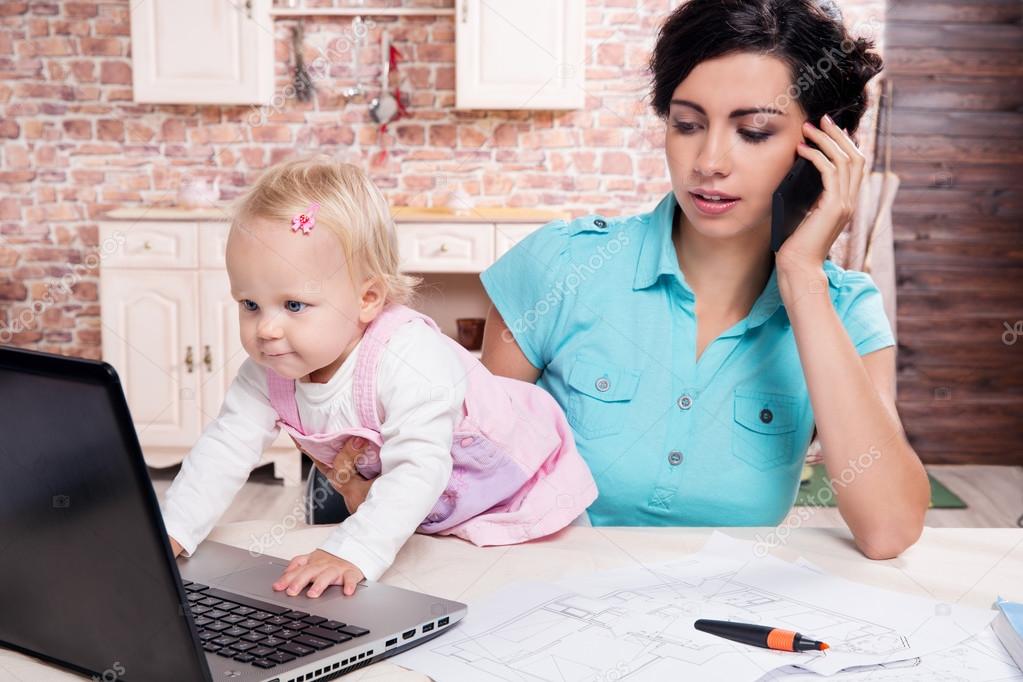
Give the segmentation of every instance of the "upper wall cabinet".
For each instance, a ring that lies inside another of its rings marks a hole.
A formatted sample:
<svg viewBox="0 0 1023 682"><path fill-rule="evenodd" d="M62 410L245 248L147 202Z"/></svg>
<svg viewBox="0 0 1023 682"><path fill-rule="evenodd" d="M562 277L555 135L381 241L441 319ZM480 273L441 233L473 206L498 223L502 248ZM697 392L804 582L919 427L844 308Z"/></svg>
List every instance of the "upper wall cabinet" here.
<svg viewBox="0 0 1023 682"><path fill-rule="evenodd" d="M492 0L456 0L456 107L460 109L577 109L583 107L585 96L584 86L585 0L516 0L512 2L496 2Z"/></svg>
<svg viewBox="0 0 1023 682"><path fill-rule="evenodd" d="M131 4L131 47L133 59L134 101L152 103L264 104L271 101L274 83L274 38L273 21L269 12L271 0L147 0Z"/></svg>

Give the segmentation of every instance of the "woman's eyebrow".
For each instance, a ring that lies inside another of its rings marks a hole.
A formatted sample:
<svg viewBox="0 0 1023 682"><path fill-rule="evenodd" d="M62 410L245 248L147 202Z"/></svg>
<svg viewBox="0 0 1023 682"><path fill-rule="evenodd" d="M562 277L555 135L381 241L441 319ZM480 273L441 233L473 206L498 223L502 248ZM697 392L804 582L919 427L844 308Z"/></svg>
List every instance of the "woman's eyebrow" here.
<svg viewBox="0 0 1023 682"><path fill-rule="evenodd" d="M787 114L776 108L769 106L762 106L758 107L745 108L733 110L729 115L729 118L736 118L751 114L762 113L784 116ZM690 107L702 115L706 115L706 111L698 104L689 100L679 99L672 99L670 104Z"/></svg>

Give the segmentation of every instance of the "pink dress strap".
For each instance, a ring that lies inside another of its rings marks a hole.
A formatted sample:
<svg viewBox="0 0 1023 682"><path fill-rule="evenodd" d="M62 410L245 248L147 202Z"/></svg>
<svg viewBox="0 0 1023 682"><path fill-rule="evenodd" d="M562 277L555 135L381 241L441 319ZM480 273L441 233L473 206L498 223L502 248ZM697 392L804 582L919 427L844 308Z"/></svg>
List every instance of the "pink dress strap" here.
<svg viewBox="0 0 1023 682"><path fill-rule="evenodd" d="M353 392L354 404L362 426L371 430L379 432L381 425L376 399L377 392L376 375L380 358L387 349L386 344L392 334L399 326L415 319L421 319L439 332L436 323L428 317L403 305L392 304L383 310L366 330L360 343L353 380L354 384Z"/></svg>
<svg viewBox="0 0 1023 682"><path fill-rule="evenodd" d="M268 367L266 373L270 403L277 413L280 420L300 433L305 433L301 420L295 393L295 381L281 376Z"/></svg>

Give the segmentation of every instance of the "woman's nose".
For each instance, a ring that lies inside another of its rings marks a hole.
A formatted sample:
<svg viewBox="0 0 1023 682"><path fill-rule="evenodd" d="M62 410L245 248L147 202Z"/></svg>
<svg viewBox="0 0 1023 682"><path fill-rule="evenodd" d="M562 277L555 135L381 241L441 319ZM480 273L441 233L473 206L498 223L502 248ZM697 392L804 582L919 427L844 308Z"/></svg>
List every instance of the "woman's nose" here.
<svg viewBox="0 0 1023 682"><path fill-rule="evenodd" d="M730 170L731 141L723 134L707 134L693 165L693 173L698 176L707 177L715 175L727 175Z"/></svg>

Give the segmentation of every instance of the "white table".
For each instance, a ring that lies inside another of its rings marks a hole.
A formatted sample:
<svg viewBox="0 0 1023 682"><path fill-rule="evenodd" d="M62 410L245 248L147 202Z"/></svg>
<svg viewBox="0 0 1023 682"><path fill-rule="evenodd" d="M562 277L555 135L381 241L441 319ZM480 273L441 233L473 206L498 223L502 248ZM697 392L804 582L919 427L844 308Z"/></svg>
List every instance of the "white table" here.
<svg viewBox="0 0 1023 682"><path fill-rule="evenodd" d="M700 549L714 528L604 528L570 527L553 538L510 547L479 548L458 539L414 536L402 551L392 569L382 578L385 583L469 603L472 615L472 603L511 582L529 579L556 579L572 575L633 564L671 560ZM897 559L882 561L866 560L853 544L848 530L839 528L793 528L785 543L771 553L788 560L801 555L835 575L865 583L947 602L989 608L996 595L1023 602L1023 529L926 529L920 541ZM0 649L0 680L43 682L84 678L10 651ZM316 547L330 532L331 526L295 528L286 532L279 542L265 547L265 553L287 559ZM229 524L216 528L209 538L246 549L271 529L267 521ZM341 678L347 680L422 682L428 678L384 661ZM735 538L753 540L770 536L773 528L720 528Z"/></svg>

